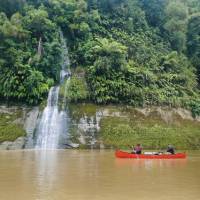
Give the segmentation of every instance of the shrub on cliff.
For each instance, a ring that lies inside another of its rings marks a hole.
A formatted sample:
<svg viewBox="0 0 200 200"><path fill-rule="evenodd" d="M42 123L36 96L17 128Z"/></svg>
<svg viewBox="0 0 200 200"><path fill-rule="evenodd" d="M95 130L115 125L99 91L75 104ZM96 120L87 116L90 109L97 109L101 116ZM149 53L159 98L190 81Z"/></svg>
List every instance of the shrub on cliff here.
<svg viewBox="0 0 200 200"><path fill-rule="evenodd" d="M66 80L64 84L61 87L60 92L60 96L63 100L65 103L65 101L70 102L77 102L86 101L88 99L89 95L86 83L84 78L82 77L73 76L71 79Z"/></svg>

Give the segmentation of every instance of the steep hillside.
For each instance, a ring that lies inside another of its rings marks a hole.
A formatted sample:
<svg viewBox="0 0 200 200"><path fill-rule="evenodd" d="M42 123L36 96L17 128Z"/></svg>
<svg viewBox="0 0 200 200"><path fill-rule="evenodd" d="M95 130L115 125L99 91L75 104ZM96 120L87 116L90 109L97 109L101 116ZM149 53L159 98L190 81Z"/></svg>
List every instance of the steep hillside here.
<svg viewBox="0 0 200 200"><path fill-rule="evenodd" d="M102 104L119 103L136 106L159 105L165 105L173 107L183 107L191 109L194 115L200 114L199 88L200 38L200 4L198 0L154 0L150 1L142 0L47 0L3 0L0 4L0 55L0 95L3 100L25 101L32 104L41 101L45 96L50 86L58 81L58 73L60 69L60 40L59 33L61 29L68 41L71 57L71 68L74 72L74 80L69 84L68 91L71 95L69 101L91 101ZM80 97L83 93L84 97Z"/></svg>

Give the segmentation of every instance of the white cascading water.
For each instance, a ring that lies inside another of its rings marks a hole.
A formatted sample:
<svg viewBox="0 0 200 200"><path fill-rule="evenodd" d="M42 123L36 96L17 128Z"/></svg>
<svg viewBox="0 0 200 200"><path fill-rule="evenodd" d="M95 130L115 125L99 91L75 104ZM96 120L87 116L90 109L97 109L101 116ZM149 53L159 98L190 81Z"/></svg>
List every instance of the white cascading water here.
<svg viewBox="0 0 200 200"><path fill-rule="evenodd" d="M57 149L59 146L59 141L60 137L67 134L67 114L66 110L63 110L59 111L58 103L60 86L55 86L50 89L48 96L47 105L44 110L40 121L36 132L37 138L36 145L35 149ZM60 73L60 82L63 83L65 79L69 78L70 72L68 68L69 64L68 50L67 47L66 42L63 36L62 32L60 32L60 34L62 45L62 58L63 62L62 65L62 69Z"/></svg>
<svg viewBox="0 0 200 200"><path fill-rule="evenodd" d="M62 68L60 72L60 80L62 84L63 82L63 81L71 75L71 73L68 67L70 66L70 63L68 54L68 50L65 39L64 38L62 31L60 31L60 35L62 46L62 59L63 63L62 64Z"/></svg>

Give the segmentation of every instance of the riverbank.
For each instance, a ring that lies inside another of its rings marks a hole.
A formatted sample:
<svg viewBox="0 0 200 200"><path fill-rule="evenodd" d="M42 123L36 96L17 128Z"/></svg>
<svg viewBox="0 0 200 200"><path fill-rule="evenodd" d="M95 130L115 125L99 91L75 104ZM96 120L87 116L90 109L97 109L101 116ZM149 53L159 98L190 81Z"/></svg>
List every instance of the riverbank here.
<svg viewBox="0 0 200 200"><path fill-rule="evenodd" d="M79 149L96 149L119 148L129 148L129 146L141 143L145 149L165 149L169 143L174 145L177 149L185 149L189 150L196 149L200 149L200 118L193 118L191 112L180 108L157 107L141 108L135 108L130 106L120 105L115 106L107 105L107 106L84 103L80 104L68 104L67 110L68 118L64 121L66 128L67 141L61 140L58 148L66 148L66 142L79 144ZM0 113L0 149L9 149L34 148L35 131L40 112L38 107L33 108L29 108L13 106L9 107L1 106Z"/></svg>
<svg viewBox="0 0 200 200"><path fill-rule="evenodd" d="M18 137L22 137L26 135L25 132L25 130L23 128L23 110L16 107L11 109L9 109L5 107L1 107L0 110L0 143L6 141L13 141L17 139Z"/></svg>
<svg viewBox="0 0 200 200"><path fill-rule="evenodd" d="M174 145L178 149L200 149L200 120L197 118L193 118L191 112L187 110L164 107L153 107L141 109L142 108L135 108L127 106L96 106L93 104L78 104L70 106L73 128L71 128L71 135L73 140L82 144L82 148L88 148L89 144L94 148L126 148L137 143L141 143L145 149L165 149L169 143Z"/></svg>
<svg viewBox="0 0 200 200"><path fill-rule="evenodd" d="M0 149L4 150L8 150L21 149L25 148L25 144L29 142L28 139L33 136L34 131L36 127L37 119L39 115L39 109L38 107L14 106L10 106L0 105Z"/></svg>

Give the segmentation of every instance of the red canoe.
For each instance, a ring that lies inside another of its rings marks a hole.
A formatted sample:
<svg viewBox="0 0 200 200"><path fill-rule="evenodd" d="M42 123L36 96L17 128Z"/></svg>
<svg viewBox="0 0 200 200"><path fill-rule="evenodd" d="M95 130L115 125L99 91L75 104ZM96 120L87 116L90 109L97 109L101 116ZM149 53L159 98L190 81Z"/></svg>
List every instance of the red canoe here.
<svg viewBox="0 0 200 200"><path fill-rule="evenodd" d="M115 156L119 158L126 158L141 159L182 159L186 158L186 154L185 153L169 154L152 155L143 154L137 155L139 154L134 154L118 150L115 152Z"/></svg>

